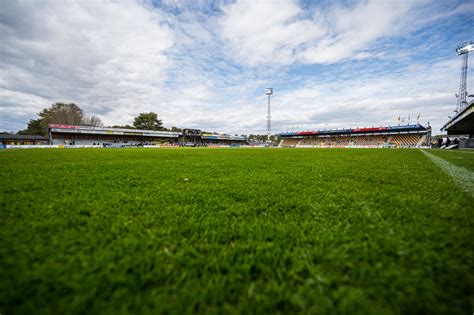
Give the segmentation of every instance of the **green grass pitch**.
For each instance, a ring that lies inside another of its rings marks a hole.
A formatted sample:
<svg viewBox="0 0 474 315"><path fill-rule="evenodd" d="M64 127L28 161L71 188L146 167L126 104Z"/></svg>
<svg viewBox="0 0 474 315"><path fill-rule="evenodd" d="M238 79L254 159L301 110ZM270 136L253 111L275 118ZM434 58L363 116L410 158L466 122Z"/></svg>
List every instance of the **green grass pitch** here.
<svg viewBox="0 0 474 315"><path fill-rule="evenodd" d="M47 149L43 150L0 150L0 314L135 314L139 313L272 314L304 313L379 314L420 313L471 314L474 300L474 199L419 150L357 149ZM438 152L440 157L472 171L474 154L467 152Z"/></svg>

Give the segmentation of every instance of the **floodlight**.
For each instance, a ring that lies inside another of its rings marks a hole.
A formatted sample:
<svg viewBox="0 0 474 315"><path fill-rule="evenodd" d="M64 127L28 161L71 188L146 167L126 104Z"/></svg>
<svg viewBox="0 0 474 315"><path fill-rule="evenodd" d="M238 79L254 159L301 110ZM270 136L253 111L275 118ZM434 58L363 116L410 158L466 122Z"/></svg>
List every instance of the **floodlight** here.
<svg viewBox="0 0 474 315"><path fill-rule="evenodd" d="M458 46L458 47L456 50L457 55L461 55L467 53L471 51L474 51L474 42L470 41L472 42L468 42L461 44L463 45Z"/></svg>

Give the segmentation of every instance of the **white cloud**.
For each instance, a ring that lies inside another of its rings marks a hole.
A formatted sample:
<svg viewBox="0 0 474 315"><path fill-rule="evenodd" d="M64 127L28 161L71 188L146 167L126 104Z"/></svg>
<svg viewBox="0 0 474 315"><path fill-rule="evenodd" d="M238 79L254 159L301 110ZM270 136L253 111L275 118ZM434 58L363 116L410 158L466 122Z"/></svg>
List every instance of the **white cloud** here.
<svg viewBox="0 0 474 315"><path fill-rule="evenodd" d="M364 52L379 38L395 35L417 17L411 11L422 1L383 1L373 0L357 2L353 7L334 6L323 12L319 10L312 12L311 16L305 17L308 12L304 12L294 0L263 1L238 0L237 2L223 6L224 16L219 20L222 27L222 37L229 42L236 59L251 65L263 63L275 63L290 64L295 62L306 63L333 63L351 57L358 59L369 57L368 53Z"/></svg>
<svg viewBox="0 0 474 315"><path fill-rule="evenodd" d="M225 14L219 21L222 28L222 37L231 44L236 57L251 65L262 63L279 63L288 64L294 62L294 51L301 45L312 41L323 35L323 30L310 20L298 19L302 11L295 2L290 0L264 1L241 0L231 4L223 6L222 9Z"/></svg>

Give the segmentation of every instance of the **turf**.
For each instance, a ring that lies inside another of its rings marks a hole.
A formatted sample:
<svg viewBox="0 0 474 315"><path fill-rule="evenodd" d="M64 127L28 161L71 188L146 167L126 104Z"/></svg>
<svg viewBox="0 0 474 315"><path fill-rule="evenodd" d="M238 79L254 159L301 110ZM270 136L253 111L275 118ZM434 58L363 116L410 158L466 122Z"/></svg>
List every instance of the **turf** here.
<svg viewBox="0 0 474 315"><path fill-rule="evenodd" d="M358 149L47 149L41 150L0 150L1 179L0 198L0 314L83 313L102 314L115 313L212 313L309 313L374 314L431 313L470 314L473 307L474 261L473 198L455 185L454 181L418 150Z"/></svg>
<svg viewBox="0 0 474 315"><path fill-rule="evenodd" d="M434 154L439 157L444 159L449 162L455 165L463 167L469 170L474 172L474 150L429 150L430 153Z"/></svg>

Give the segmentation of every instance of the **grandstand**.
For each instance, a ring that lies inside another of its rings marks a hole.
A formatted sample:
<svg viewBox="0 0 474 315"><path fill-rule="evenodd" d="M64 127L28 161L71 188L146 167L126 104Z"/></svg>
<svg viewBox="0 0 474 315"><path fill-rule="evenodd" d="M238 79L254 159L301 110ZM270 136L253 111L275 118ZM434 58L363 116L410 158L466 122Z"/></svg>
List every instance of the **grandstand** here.
<svg viewBox="0 0 474 315"><path fill-rule="evenodd" d="M51 145L99 145L103 146L112 145L135 145L144 144L173 143L177 142L182 133L176 132L131 129L113 128L106 128L86 126L51 124L49 127L49 139Z"/></svg>
<svg viewBox="0 0 474 315"><path fill-rule="evenodd" d="M48 143L48 138L46 137L41 136L37 135L23 135L1 134L0 137L0 144L3 148L3 146L12 145L47 145Z"/></svg>
<svg viewBox="0 0 474 315"><path fill-rule="evenodd" d="M413 125L403 125L383 127L360 128L350 129L339 129L304 131L281 133L280 147L316 147L339 148L356 148L360 147L367 148L393 147L400 148L408 148L426 146L429 144L431 133L431 128L423 126L419 124Z"/></svg>
<svg viewBox="0 0 474 315"><path fill-rule="evenodd" d="M457 99L457 105L456 110L454 110L455 115L453 117L449 116L449 120L441 129L441 131L446 131L449 136L455 136L455 143L450 145L450 141L449 137L447 138L446 145L442 145L441 148L452 149L460 147L461 148L474 148L474 100L468 101L468 97L473 97L474 95L470 95L467 91L468 57L469 53L474 51L474 41L466 42L457 47L456 52L458 56L462 56L461 77L460 82L459 91L456 95Z"/></svg>
<svg viewBox="0 0 474 315"><path fill-rule="evenodd" d="M459 138L459 147L464 148L474 148L474 100L471 100L468 105L457 112L441 129L441 131L446 131L449 136L455 136Z"/></svg>
<svg viewBox="0 0 474 315"><path fill-rule="evenodd" d="M115 128L107 128L86 126L51 124L49 127L49 144L54 145L64 145L69 146L73 145L80 146L128 146L151 145L158 145L162 144L175 145L203 146L212 145L238 145L247 143L247 138L243 136L231 135L202 134L199 129L185 129L181 132L147 130Z"/></svg>
<svg viewBox="0 0 474 315"><path fill-rule="evenodd" d="M201 143L202 143L209 146L218 145L228 145L233 146L247 143L247 138L244 136L232 135L218 134L214 134L205 133L201 134Z"/></svg>

